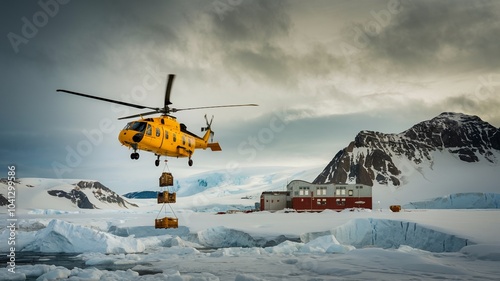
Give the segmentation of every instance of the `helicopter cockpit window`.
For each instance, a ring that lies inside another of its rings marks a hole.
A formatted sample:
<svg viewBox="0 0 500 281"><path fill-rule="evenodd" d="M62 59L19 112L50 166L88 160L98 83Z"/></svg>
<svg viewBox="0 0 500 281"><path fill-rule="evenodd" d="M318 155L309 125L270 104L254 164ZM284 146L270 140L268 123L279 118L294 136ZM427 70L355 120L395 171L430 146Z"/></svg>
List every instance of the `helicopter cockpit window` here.
<svg viewBox="0 0 500 281"><path fill-rule="evenodd" d="M152 134L152 129L151 125L148 124L147 126L146 133L147 135L151 136Z"/></svg>
<svg viewBox="0 0 500 281"><path fill-rule="evenodd" d="M132 130L140 132L144 132L146 128L147 123L145 122L129 122L125 128L126 129Z"/></svg>

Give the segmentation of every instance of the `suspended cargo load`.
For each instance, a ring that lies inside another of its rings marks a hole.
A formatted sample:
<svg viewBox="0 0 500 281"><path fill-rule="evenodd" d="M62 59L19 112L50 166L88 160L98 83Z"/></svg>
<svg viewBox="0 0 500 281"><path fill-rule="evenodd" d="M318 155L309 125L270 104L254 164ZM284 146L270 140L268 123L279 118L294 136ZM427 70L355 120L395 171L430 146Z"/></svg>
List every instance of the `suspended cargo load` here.
<svg viewBox="0 0 500 281"><path fill-rule="evenodd" d="M390 208L391 211L394 212L400 212L401 210L401 206L399 205L391 205Z"/></svg>
<svg viewBox="0 0 500 281"><path fill-rule="evenodd" d="M176 203L176 193L169 193L168 191L158 192L157 202L158 204L165 203Z"/></svg>
<svg viewBox="0 0 500 281"><path fill-rule="evenodd" d="M176 218L169 217L165 217L161 219L155 219L155 228L178 228L178 219Z"/></svg>
<svg viewBox="0 0 500 281"><path fill-rule="evenodd" d="M159 179L159 185L160 187L169 186L173 186L173 176L172 174L167 172L163 172L160 178Z"/></svg>

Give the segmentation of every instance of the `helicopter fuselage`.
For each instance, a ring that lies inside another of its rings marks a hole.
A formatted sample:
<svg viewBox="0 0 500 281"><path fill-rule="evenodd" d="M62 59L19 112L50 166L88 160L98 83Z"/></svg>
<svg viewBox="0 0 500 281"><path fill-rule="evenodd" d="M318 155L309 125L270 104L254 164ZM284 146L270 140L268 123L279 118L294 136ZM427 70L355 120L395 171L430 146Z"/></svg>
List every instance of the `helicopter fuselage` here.
<svg viewBox="0 0 500 281"><path fill-rule="evenodd" d="M133 155L139 150L151 152L158 156L177 157L191 157L194 153L196 149L204 149L209 148L213 151L221 151L219 143L209 143L210 136L212 132L209 127L203 129L207 130L202 138L188 131L185 125L177 121L174 117L166 115L159 117L142 119L128 123L120 133L118 138L121 144L135 150L131 157L133 159L138 159Z"/></svg>

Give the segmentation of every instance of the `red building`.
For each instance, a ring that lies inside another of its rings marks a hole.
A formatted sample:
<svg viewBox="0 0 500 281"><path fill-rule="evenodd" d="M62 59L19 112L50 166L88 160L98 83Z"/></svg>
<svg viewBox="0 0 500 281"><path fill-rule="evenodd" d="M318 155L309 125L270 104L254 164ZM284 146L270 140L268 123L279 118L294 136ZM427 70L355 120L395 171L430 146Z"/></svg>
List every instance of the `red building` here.
<svg viewBox="0 0 500 281"><path fill-rule="evenodd" d="M275 208L283 206L283 203L279 204L272 204L277 201L280 202L287 201L285 205L299 211L321 211L326 209L337 210L342 210L348 208L361 208L372 209L372 187L361 184L314 184L299 180L294 180L287 185L287 191L278 193L274 192L264 192L261 196L261 210L278 210Z"/></svg>

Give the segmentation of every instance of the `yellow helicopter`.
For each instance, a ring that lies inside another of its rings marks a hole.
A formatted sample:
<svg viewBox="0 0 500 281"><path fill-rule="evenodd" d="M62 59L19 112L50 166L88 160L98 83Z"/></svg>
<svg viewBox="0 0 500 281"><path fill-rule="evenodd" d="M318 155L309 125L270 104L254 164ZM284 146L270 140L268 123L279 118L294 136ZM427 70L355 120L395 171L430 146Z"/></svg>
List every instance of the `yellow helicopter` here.
<svg viewBox="0 0 500 281"><path fill-rule="evenodd" d="M188 165L192 167L193 161L191 158L196 149L205 149L209 148L213 151L221 151L220 143L211 141L214 133L211 128L213 116L209 123L207 116L205 114L206 126L201 129L206 132L202 138L187 130L186 125L178 122L176 118L169 114L180 111L213 108L251 106L257 106L257 104L224 105L186 108L179 109L175 108L171 108L170 94L175 75L169 74L168 80L163 108L158 108L140 105L109 99L76 92L59 89L57 91L122 105L142 109L150 109L154 111L118 118L120 120L129 118L142 117L139 120L130 122L120 132L118 138L121 144L134 150L130 157L135 160L139 159L139 155L138 151L142 150L154 153L157 157L154 165L159 166L161 156L172 157L188 157ZM142 116L156 114L161 113L161 117L149 118L145 118Z"/></svg>

